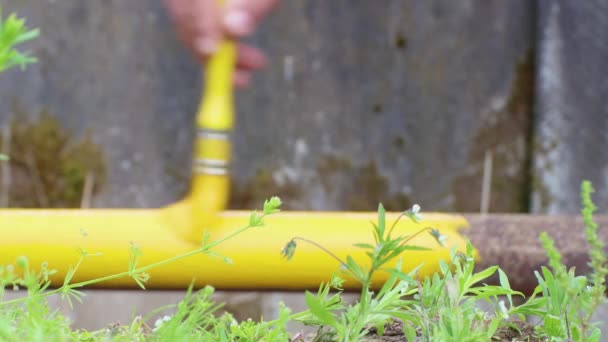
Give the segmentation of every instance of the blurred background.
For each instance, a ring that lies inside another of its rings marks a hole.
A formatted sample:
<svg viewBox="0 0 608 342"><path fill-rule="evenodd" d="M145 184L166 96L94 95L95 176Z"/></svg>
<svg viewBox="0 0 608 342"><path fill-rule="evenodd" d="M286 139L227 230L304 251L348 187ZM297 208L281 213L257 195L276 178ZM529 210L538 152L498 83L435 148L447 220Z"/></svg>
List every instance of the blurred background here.
<svg viewBox="0 0 608 342"><path fill-rule="evenodd" d="M402 210L417 202L426 211L572 213L579 212L579 185L583 179L592 180L598 194L593 198L601 209L608 204L608 5L605 0L570 1L491 0L382 0L286 1L262 24L252 41L267 51L270 61L268 68L256 74L252 88L236 92L237 115L234 144L232 209L258 209L264 198L278 194L288 210L375 210L380 200L389 210ZM83 188L91 189L90 207L158 207L177 201L188 191L195 115L202 90L202 67L179 42L160 1L2 0L3 14L14 12L27 19L27 26L40 28L41 36L24 47L40 60L23 71L14 68L0 76L0 124L2 128L2 150L12 155L10 182L2 181L1 207L82 207Z"/></svg>

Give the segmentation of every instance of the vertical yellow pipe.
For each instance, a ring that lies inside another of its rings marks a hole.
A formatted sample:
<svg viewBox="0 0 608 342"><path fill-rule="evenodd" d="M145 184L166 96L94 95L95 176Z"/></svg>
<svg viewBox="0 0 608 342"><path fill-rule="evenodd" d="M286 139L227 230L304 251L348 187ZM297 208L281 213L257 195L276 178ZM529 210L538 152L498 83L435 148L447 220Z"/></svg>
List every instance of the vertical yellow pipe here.
<svg viewBox="0 0 608 342"><path fill-rule="evenodd" d="M234 125L233 88L233 72L236 56L236 48L233 42L223 41L220 45L217 52L211 57L207 64L202 98L196 120L196 134L192 172L192 181L189 199L192 212L192 230L187 238L194 242L200 242L203 230L215 225L217 221L218 213L226 209L230 190L230 179L229 170L232 157L230 135Z"/></svg>

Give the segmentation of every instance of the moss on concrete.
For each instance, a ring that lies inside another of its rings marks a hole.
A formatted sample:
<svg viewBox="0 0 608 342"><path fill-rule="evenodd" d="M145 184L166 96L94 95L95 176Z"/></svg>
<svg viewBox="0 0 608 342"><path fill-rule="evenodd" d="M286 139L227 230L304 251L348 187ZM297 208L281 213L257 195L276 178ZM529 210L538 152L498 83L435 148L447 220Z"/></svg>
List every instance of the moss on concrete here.
<svg viewBox="0 0 608 342"><path fill-rule="evenodd" d="M289 181L280 184L273 176L273 171L266 169L258 169L254 176L244 184L239 184L233 179L230 196L229 208L234 209L245 209L250 210L253 208L258 208L263 201L273 196L278 196L282 199L284 204L282 207L287 210L291 209L294 202L301 197L302 190L300 185Z"/></svg>
<svg viewBox="0 0 608 342"><path fill-rule="evenodd" d="M552 170L555 166L547 157L549 153L551 153L558 147L558 140L548 140L546 139L541 142L537 139L533 139L533 152L538 160L542 161L541 165L537 165L533 170L531 182L531 191L537 198L537 202L534 209L537 211L543 211L548 208L555 199L549 190L542 178L542 174Z"/></svg>
<svg viewBox="0 0 608 342"><path fill-rule="evenodd" d="M372 211L377 210L378 203L382 202L387 211L401 211L406 209L411 206L410 199L403 194L394 192L389 186L388 181L379 171L375 163L370 161L354 170L353 176L353 193L348 196L345 204L347 210L358 211Z"/></svg>
<svg viewBox="0 0 608 342"><path fill-rule="evenodd" d="M79 140L70 132L64 129L56 119L47 111L43 111L35 120L25 120L26 115L19 115L10 122L10 162L11 181L9 191L9 207L36 208L46 207L53 208L65 208L80 207L86 178L89 173L93 176L93 194L97 193L104 184L106 176L106 167L104 155L102 149L91 140L90 134L85 134L83 138Z"/></svg>
<svg viewBox="0 0 608 342"><path fill-rule="evenodd" d="M344 193L340 193L332 197L337 197L342 210L357 211L372 211L377 210L378 203L382 202L386 209L390 211L400 211L405 209L411 205L410 199L405 195L390 188L388 181L379 171L375 162L369 161L360 165L355 165L349 160L333 155L325 155L320 160L317 167L317 172L322 183L326 191L331 194L337 191L337 187L346 189ZM343 184L350 184L350 186L334 187L335 184Z"/></svg>
<svg viewBox="0 0 608 342"><path fill-rule="evenodd" d="M490 113L494 120L489 124L481 124L473 140L468 156L468 165L474 166L474 171L456 178L453 184L453 192L455 196L455 211L472 212L479 211L483 174L483 164L486 151L493 151L493 168L490 211L495 212L527 212L530 204L531 176L531 143L533 124L534 86L534 53L530 48L523 57L516 63L510 94L504 107L498 113Z"/></svg>
<svg viewBox="0 0 608 342"><path fill-rule="evenodd" d="M324 188L326 192L331 192L336 191L335 186L336 182L334 178L347 173L353 169L353 166L350 160L340 157L333 155L325 155L321 157L317 165L317 172L320 181Z"/></svg>
<svg viewBox="0 0 608 342"><path fill-rule="evenodd" d="M377 211L378 202L382 202L387 210L394 211L406 210L412 203L407 196L390 188L387 178L381 174L375 162L371 161L358 165L347 159L334 155L324 155L320 159L316 169L318 178L327 194L327 197L332 199L339 210L356 211ZM305 184L289 181L278 182L272 169L259 169L252 178L241 184L233 180L233 185L231 190L229 208L234 209L249 209L257 207L267 198L276 195L281 197L285 203L284 208L290 209L310 210L302 200L306 201L304 188Z"/></svg>

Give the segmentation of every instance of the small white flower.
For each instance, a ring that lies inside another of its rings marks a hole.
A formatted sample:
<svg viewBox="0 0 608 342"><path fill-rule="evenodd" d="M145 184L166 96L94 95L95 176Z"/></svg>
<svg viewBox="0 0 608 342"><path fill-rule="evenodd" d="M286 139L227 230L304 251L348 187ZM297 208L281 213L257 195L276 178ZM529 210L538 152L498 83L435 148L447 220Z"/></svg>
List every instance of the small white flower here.
<svg viewBox="0 0 608 342"><path fill-rule="evenodd" d="M410 211L416 219L417 220L422 220L422 216L420 213L421 208L420 205L416 204L414 204L410 210Z"/></svg>
<svg viewBox="0 0 608 342"><path fill-rule="evenodd" d="M412 207L412 213L417 214L418 214L421 208L420 205L416 204L415 203Z"/></svg>
<svg viewBox="0 0 608 342"><path fill-rule="evenodd" d="M154 331L158 330L164 323L171 320L172 316L170 315L166 315L161 318L157 319L154 324L154 327L156 327L152 330Z"/></svg>
<svg viewBox="0 0 608 342"><path fill-rule="evenodd" d="M505 304L503 300L502 300L500 301L499 302L499 307L502 315L504 319L508 319L509 318L508 309L507 309Z"/></svg>

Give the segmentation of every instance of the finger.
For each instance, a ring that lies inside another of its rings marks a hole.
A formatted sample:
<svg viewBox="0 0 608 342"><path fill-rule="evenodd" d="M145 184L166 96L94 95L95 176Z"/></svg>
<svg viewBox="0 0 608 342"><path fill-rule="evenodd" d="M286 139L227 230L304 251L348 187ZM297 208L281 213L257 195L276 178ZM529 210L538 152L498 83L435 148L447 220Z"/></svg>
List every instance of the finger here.
<svg viewBox="0 0 608 342"><path fill-rule="evenodd" d="M193 44L196 51L203 58L212 54L217 50L218 44L221 38L221 32L218 19L219 9L215 0L192 0L193 18L194 39Z"/></svg>
<svg viewBox="0 0 608 342"><path fill-rule="evenodd" d="M255 29L255 27L266 14L277 5L278 0L231 0L227 2L224 12L223 26L226 31L231 35L238 37L243 37L251 34Z"/></svg>
<svg viewBox="0 0 608 342"><path fill-rule="evenodd" d="M253 70L260 69L266 66L267 62L266 56L258 49L254 47L248 45L242 44L238 44L238 55L236 63L237 68L249 70Z"/></svg>
<svg viewBox="0 0 608 342"><path fill-rule="evenodd" d="M239 70L236 70L233 76L234 82L235 85L239 88L244 88L249 86L251 82L251 74L250 72L238 69Z"/></svg>
<svg viewBox="0 0 608 342"><path fill-rule="evenodd" d="M172 18L176 21L185 17L190 13L189 8L190 0L163 0L163 4L167 9Z"/></svg>
<svg viewBox="0 0 608 342"><path fill-rule="evenodd" d="M189 0L164 0L163 2L168 11L171 20L175 27L177 36L188 48L192 47L193 28L192 27L193 18Z"/></svg>

